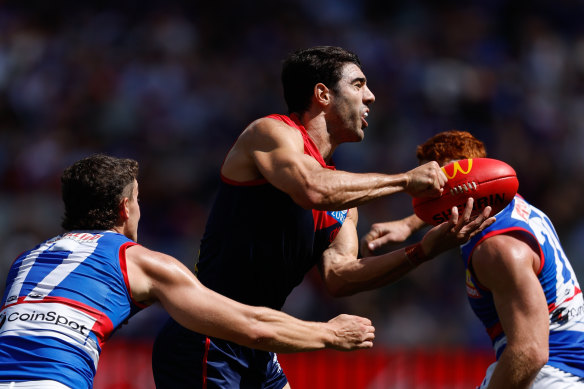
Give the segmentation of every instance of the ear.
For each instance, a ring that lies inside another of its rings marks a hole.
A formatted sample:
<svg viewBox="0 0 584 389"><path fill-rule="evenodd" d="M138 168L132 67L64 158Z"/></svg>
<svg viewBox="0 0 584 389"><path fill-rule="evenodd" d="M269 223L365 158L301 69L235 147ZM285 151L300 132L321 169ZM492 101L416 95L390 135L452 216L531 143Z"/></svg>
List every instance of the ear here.
<svg viewBox="0 0 584 389"><path fill-rule="evenodd" d="M124 222L129 219L130 214L129 205L128 207L129 198L125 197L124 197L120 203L119 208L119 216L122 222Z"/></svg>
<svg viewBox="0 0 584 389"><path fill-rule="evenodd" d="M314 88L314 96L315 98L317 103L321 105L326 105L330 104L331 95L330 90L327 86L322 83L317 83Z"/></svg>

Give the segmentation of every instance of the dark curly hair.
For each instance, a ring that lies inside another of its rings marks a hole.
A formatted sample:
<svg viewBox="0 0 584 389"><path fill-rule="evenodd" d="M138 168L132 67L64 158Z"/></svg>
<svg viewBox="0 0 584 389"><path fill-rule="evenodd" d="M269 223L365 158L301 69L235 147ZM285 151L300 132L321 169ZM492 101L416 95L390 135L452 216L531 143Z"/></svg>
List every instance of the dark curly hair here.
<svg viewBox="0 0 584 389"><path fill-rule="evenodd" d="M138 174L138 162L131 159L123 159L101 154L96 154L78 161L66 168L61 178L62 190L62 196L65 207L65 211L62 226L66 231L77 230L104 230L113 228L119 217L119 205L123 198L132 196L133 186L131 186Z"/></svg>
<svg viewBox="0 0 584 389"><path fill-rule="evenodd" d="M288 112L302 113L306 111L310 104L310 98L317 83L322 83L332 90L336 90L338 81L341 79L343 66L348 63L352 63L361 68L361 63L357 55L339 47L329 46L319 46L311 48L294 51L284 60L283 64L281 77L285 100L288 107Z"/></svg>
<svg viewBox="0 0 584 389"><path fill-rule="evenodd" d="M477 139L469 132L463 131L452 130L439 133L432 137L422 144L417 147L416 155L419 161L437 161L440 165L444 165L448 161L472 158L483 158L487 155L484 143Z"/></svg>

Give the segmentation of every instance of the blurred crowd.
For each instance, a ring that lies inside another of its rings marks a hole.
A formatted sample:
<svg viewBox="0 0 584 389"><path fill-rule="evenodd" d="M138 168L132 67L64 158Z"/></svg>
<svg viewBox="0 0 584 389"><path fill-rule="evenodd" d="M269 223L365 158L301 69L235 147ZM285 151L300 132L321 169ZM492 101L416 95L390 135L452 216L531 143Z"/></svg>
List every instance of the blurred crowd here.
<svg viewBox="0 0 584 389"><path fill-rule="evenodd" d="M294 49L318 45L340 45L358 54L376 100L371 110L364 142L342 145L335 154L337 168L353 171L403 172L416 166L415 147L436 132L455 128L469 131L486 143L488 156L509 162L519 174L519 192L551 216L574 267L584 283L584 74L584 2L573 0L539 1L463 1L285 0L190 2L154 1L80 2L25 1L0 2L0 285L3 289L6 272L16 254L61 231L60 173L71 162L97 151L139 160L142 216L138 240L148 247L172 254L192 268L205 221L219 179L218 170L224 156L239 133L252 120L271 113L286 113L279 79L282 59ZM467 307L462 266L454 250L423 266L394 285L342 299L328 298L316 273L310 273L289 298L284 309L304 319L326 320L341 312L366 315L375 322L379 345L457 345L488 346L487 337ZM358 229L362 236L374 222L404 217L411 212L411 198L400 194L361 207ZM120 336L153 336L166 314L153 308L120 332Z"/></svg>

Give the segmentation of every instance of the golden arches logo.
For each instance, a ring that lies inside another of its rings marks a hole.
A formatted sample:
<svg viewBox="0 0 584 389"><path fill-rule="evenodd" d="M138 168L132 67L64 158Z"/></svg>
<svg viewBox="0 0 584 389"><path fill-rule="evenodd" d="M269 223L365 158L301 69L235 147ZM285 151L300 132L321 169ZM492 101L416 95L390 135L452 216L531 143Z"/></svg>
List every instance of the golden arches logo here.
<svg viewBox="0 0 584 389"><path fill-rule="evenodd" d="M456 161L451 164L453 166L452 170L452 174L450 174L446 171L445 167L442 167L443 172L444 172L448 179L453 179L456 175L458 171L465 175L469 173L471 171L472 167L472 159L461 160L463 161L467 161L467 166L466 170L461 166L460 161Z"/></svg>

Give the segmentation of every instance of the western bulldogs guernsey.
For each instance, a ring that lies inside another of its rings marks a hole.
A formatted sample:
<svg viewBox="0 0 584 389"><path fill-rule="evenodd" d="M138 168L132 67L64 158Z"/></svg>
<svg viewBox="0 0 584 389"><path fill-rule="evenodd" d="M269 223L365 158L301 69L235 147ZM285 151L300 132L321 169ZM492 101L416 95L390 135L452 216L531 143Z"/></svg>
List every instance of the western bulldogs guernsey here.
<svg viewBox="0 0 584 389"><path fill-rule="evenodd" d="M512 231L524 231L536 240L540 248L541 265L538 276L547 300L550 315L549 360L547 364L576 376L584 377L584 301L580 287L570 263L564 252L551 222L545 214L527 202L520 196L515 196L512 202L496 216L497 221L461 247L462 255L466 268L466 283L468 299L473 310L486 328L491 339L498 359L506 344L506 338L503 332L496 312L492 294L478 283L469 267L469 260L475 247L488 237Z"/></svg>
<svg viewBox="0 0 584 389"><path fill-rule="evenodd" d="M115 329L141 308L132 302L128 285L125 258L125 250L136 243L122 235L111 231L83 232L66 233L49 240L22 254L16 259L9 271L0 314L0 382L13 381L55 380L73 388L91 388L102 346Z"/></svg>
<svg viewBox="0 0 584 389"><path fill-rule="evenodd" d="M204 285L217 292L245 304L281 309L288 295L303 279L305 275L317 262L336 235L347 215L347 211L329 212L304 209L295 203L289 195L273 186L264 179L243 183L235 182L223 177L208 219L205 232L201 242L199 258L196 270L198 278ZM255 350L186 330L171 319L159 334L154 346L153 359L154 377L158 388L273 388L280 388L287 382L274 353ZM315 158L324 168L335 169L326 164L303 126L289 117L281 115L271 115L267 117L282 121L301 132L304 139L304 153Z"/></svg>

